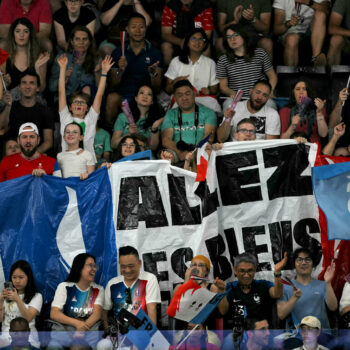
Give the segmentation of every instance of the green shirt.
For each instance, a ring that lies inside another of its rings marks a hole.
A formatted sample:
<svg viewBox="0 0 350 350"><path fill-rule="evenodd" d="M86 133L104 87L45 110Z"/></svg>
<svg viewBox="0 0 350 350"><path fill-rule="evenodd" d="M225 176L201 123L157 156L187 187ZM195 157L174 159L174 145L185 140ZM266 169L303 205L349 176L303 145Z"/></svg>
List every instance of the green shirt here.
<svg viewBox="0 0 350 350"><path fill-rule="evenodd" d="M122 137L128 134L129 134L129 122L126 117L124 113L120 113L114 125L114 131L123 131ZM147 139L149 139L151 135L151 126L145 129L144 126L145 123L147 118L147 114L145 117L139 118L139 119L136 123L137 129L138 127L138 132L136 133L144 135Z"/></svg>
<svg viewBox="0 0 350 350"><path fill-rule="evenodd" d="M104 152L112 152L112 150L110 146L110 134L105 130L100 128L96 133L94 140L94 147L95 153L97 157L102 157Z"/></svg>
<svg viewBox="0 0 350 350"><path fill-rule="evenodd" d="M341 15L343 18L342 24L344 28L349 29L350 29L350 4L349 0L336 0L335 4L333 5L332 12L335 12Z"/></svg>
<svg viewBox="0 0 350 350"><path fill-rule="evenodd" d="M223 13L227 14L226 23L230 22L234 20L234 11L237 6L242 5L244 9L249 9L251 4L252 4L255 16L259 19L262 13L271 13L271 4L269 0L218 0L218 6L217 13ZM247 21L243 17L242 16L243 23Z"/></svg>
<svg viewBox="0 0 350 350"><path fill-rule="evenodd" d="M217 119L216 115L214 111L208 108L203 106L199 106L199 112L198 125L196 129L195 124L195 113L182 114L182 120L181 135L183 141L189 144L197 145L204 137L204 130L205 124L209 124L217 127ZM173 140L176 144L180 139L180 127L178 121L178 107L170 110L166 113L165 118L161 126L161 131L171 128L174 130Z"/></svg>

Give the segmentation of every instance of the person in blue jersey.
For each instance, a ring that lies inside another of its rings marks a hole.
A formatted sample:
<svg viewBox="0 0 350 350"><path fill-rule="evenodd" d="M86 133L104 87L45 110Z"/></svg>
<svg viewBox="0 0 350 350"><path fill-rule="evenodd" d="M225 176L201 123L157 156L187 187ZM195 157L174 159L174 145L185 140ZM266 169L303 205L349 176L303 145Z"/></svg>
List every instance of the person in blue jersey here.
<svg viewBox="0 0 350 350"><path fill-rule="evenodd" d="M144 310L155 325L157 324L157 304L161 302L160 291L159 285L156 276L149 272L141 271L142 263L139 257L138 251L133 247L129 246L119 247L118 255L119 259L120 275L111 279L106 286L104 307L103 314L103 322L105 330L108 331L118 315L121 309L126 309L135 314L140 307ZM112 349L111 340L107 338L98 343L98 349Z"/></svg>
<svg viewBox="0 0 350 350"><path fill-rule="evenodd" d="M98 332L87 332L98 330L101 317L104 298L104 291L103 287L93 282L98 268L95 257L87 253L81 253L74 258L71 270L65 282L60 283L57 288L55 294L51 307L50 317L53 322L52 331L56 331L52 333L51 339L49 347L60 347L69 346L72 340L70 337L63 337L58 331L81 331L86 332L85 339L93 348L98 340Z"/></svg>
<svg viewBox="0 0 350 350"><path fill-rule="evenodd" d="M227 296L221 302L218 307L220 313L224 316L225 328L232 329L235 317L242 315L246 312L247 317L259 318L263 315L270 324L272 324L272 313L273 299L277 299L281 297L283 293L283 286L281 283L281 272L287 261L287 254L285 253L283 259L279 262L275 264L274 273L274 283L266 280L257 280L254 278L258 267L258 262L255 255L246 252L236 256L234 260L234 265L233 269L238 281L228 283L226 286Z"/></svg>
<svg viewBox="0 0 350 350"><path fill-rule="evenodd" d="M0 299L0 320L2 323L2 334L0 337L0 343L4 346L11 344L11 337L9 334L11 319L12 320L18 317L24 317L29 323L29 328L31 332L29 340L32 345L36 347L40 346L38 334L35 327L35 318L41 310L43 299L41 294L39 293L35 284L33 273L30 264L24 260L18 260L11 266L9 282L7 282L1 292Z"/></svg>

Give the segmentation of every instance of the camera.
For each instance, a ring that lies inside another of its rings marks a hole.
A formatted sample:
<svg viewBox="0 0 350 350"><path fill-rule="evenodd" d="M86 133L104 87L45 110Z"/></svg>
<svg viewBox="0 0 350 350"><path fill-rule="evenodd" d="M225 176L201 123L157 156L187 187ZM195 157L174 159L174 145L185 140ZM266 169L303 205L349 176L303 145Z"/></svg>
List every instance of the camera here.
<svg viewBox="0 0 350 350"><path fill-rule="evenodd" d="M189 144L183 141L184 140L179 140L176 144L177 149L181 151L186 151L191 152L195 149L195 145L191 144Z"/></svg>

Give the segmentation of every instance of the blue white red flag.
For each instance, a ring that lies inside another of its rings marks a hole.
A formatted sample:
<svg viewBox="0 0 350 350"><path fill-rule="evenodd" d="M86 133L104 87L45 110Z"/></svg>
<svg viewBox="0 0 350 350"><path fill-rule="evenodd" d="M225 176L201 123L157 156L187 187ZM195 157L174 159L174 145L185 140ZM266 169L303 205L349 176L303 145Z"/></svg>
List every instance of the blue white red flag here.
<svg viewBox="0 0 350 350"><path fill-rule="evenodd" d="M350 162L344 162L315 167L312 170L312 180L315 196L319 206L326 216L328 237L329 240L339 239L346 240L350 240L349 224L350 220L349 191L350 193Z"/></svg>
<svg viewBox="0 0 350 350"><path fill-rule="evenodd" d="M206 151L206 145L211 135L209 134L202 140L201 140L197 146L197 173L196 180L197 182L201 182L205 181L207 172L209 157L208 153Z"/></svg>
<svg viewBox="0 0 350 350"><path fill-rule="evenodd" d="M126 336L139 350L162 349L169 349L170 345L168 341L155 325L149 317L143 310L142 308L139 308L135 315L142 323L140 327L136 328L129 326L129 330Z"/></svg>
<svg viewBox="0 0 350 350"><path fill-rule="evenodd" d="M217 306L226 294L224 293L214 293L205 288L203 288L191 279L191 280L184 284L177 290L172 299L167 311L168 315L174 318L195 324L203 323Z"/></svg>

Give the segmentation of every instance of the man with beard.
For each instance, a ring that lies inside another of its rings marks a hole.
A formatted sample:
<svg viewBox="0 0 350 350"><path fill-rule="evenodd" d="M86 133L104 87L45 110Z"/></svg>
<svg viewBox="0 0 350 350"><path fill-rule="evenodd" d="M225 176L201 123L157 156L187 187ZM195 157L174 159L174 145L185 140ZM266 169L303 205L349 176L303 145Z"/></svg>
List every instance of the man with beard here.
<svg viewBox="0 0 350 350"><path fill-rule="evenodd" d="M239 102L233 112L230 108L226 109L224 116L225 117L218 129L217 133L218 141L221 142L229 141L234 138L238 123L243 119L248 118L252 119L254 121L256 128L256 140L267 139L275 139L279 138L280 132L280 119L277 111L266 105L272 90L270 82L261 80L256 82L252 89L250 91L250 99L248 100Z"/></svg>
<svg viewBox="0 0 350 350"><path fill-rule="evenodd" d="M44 174L53 175L51 174L59 175L60 171L58 163L55 159L42 154L38 150L38 146L40 142L40 138L38 129L36 125L32 123L24 123L19 129L17 141L20 146L21 152L3 158L0 164L0 182L6 181L12 179L31 174L35 176L41 176Z"/></svg>
<svg viewBox="0 0 350 350"><path fill-rule="evenodd" d="M18 87L20 92L20 100L12 103L11 99L2 113L0 113L0 126L4 128L9 128L8 132L5 136L7 137L16 138L21 125L28 122L34 123L38 128L41 142L38 148L38 152L45 153L52 147L53 143L54 116L52 110L41 103L37 102L37 95L40 89L40 78L35 71L28 71L21 75L20 79L20 83Z"/></svg>

